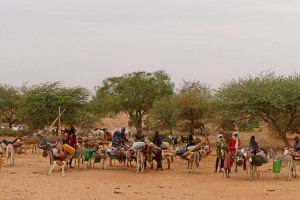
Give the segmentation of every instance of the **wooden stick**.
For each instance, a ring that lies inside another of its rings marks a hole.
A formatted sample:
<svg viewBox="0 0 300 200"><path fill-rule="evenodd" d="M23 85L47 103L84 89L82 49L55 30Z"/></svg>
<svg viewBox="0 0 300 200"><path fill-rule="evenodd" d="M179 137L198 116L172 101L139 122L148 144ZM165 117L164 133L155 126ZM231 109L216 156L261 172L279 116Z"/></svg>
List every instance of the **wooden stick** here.
<svg viewBox="0 0 300 200"><path fill-rule="evenodd" d="M182 155L181 156L182 158L186 156L191 152L195 151L196 150L200 147L201 147L201 144L202 146L205 142L206 141L202 141L202 142L198 144L191 149L187 151Z"/></svg>
<svg viewBox="0 0 300 200"><path fill-rule="evenodd" d="M61 113L53 122L48 128L46 134L46 136L49 132L51 128L56 122L64 112L66 109L64 109Z"/></svg>

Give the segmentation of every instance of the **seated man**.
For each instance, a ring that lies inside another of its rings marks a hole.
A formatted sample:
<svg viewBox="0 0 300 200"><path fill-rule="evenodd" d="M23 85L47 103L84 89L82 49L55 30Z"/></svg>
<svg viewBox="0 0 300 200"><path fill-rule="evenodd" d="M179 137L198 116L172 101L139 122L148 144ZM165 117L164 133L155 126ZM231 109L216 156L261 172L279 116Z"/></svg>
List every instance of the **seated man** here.
<svg viewBox="0 0 300 200"><path fill-rule="evenodd" d="M120 135L120 139L121 143L124 143L128 141L128 139L126 137L125 130L127 130L123 127L122 126L120 133L119 137Z"/></svg>
<svg viewBox="0 0 300 200"><path fill-rule="evenodd" d="M300 141L299 136L296 136L295 138L294 149L295 151L300 152Z"/></svg>

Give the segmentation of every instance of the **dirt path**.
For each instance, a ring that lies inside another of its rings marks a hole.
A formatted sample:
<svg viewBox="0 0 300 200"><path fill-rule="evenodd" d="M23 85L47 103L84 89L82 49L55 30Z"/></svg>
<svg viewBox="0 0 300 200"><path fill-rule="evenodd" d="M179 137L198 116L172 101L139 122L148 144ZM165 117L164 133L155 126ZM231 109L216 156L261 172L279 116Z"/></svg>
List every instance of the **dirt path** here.
<svg viewBox="0 0 300 200"><path fill-rule="evenodd" d="M264 165L261 169L262 173L260 178L252 181L246 181L244 172L240 169L239 174L232 174L232 178L228 179L222 177L222 173L213 173L214 155L201 161L200 168L193 174L189 174L186 169L186 162L177 157L175 159L170 170L158 171L149 169L143 174L134 174L134 168L128 168L124 169L117 162L114 167L110 167L106 170L102 170L98 164L95 169L68 169L66 172L66 177L62 177L57 168L51 177L47 175L48 167L48 160L40 155L29 155L16 156L16 165L12 167L4 166L0 175L0 200L13 199L91 199L115 199L119 200L136 199L224 199L292 199L298 190L300 182L300 178L293 179L291 182L287 182L287 172L285 168L282 169L282 174L280 180L274 180L271 171L271 163ZM299 174L300 165L298 165L297 173Z"/></svg>

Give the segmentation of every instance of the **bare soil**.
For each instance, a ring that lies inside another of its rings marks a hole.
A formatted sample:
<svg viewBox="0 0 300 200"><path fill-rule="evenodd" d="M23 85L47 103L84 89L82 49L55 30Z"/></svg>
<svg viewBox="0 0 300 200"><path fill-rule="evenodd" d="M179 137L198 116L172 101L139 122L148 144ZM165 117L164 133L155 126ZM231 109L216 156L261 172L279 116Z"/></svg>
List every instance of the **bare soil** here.
<svg viewBox="0 0 300 200"><path fill-rule="evenodd" d="M220 173L214 173L215 153L211 154L208 158L202 160L199 167L194 174L188 173L187 168L187 162L176 156L170 170L166 170L166 163L164 163L164 171L150 170L148 166L146 173L135 174L135 168L125 168L117 162L106 170L101 169L99 164L93 169L86 169L83 167L79 169L67 169L65 177L62 177L59 169L54 170L52 177L47 175L49 168L48 159L43 157L39 154L33 155L29 152L28 155L17 155L15 166L3 166L0 176L0 200L23 199L75 199L115 199L119 200L136 199L202 199L291 199L296 197L299 191L300 178L293 179L291 182L286 181L288 175L285 167L282 168L282 172L279 180L274 180L272 170L272 161L264 165L260 168L261 172L260 178L254 178L252 181L246 180L245 172L240 168L238 174L232 173L231 178L227 179ZM264 130L261 132L240 132L240 136L243 146L247 146L249 138L252 134L256 136L258 142L261 147L269 148L274 139L269 138L269 132ZM212 146L214 146L215 134L210 136ZM277 140L276 145L281 148L282 142ZM298 165L297 173L299 174L300 165ZM119 123L116 127L121 126L125 125Z"/></svg>

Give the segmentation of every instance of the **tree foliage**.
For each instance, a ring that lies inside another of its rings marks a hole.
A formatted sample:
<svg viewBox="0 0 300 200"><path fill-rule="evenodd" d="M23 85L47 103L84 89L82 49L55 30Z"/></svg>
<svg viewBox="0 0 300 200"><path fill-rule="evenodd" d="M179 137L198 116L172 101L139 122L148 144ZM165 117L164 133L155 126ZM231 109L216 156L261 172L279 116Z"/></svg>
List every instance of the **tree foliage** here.
<svg viewBox="0 0 300 200"><path fill-rule="evenodd" d="M183 85L179 92L175 97L177 106L176 107L176 117L181 123L184 129L190 130L190 133L194 134L195 129L204 128L205 119L208 114L209 108L209 104L211 96L211 92L209 88L204 84L202 84L198 81L194 81L190 82L184 81Z"/></svg>
<svg viewBox="0 0 300 200"><path fill-rule="evenodd" d="M293 74L289 76L278 76L272 72L266 72L256 75L258 76L250 76L231 81L231 82L223 85L218 91L216 95L220 104L225 108L241 113L249 117L258 117L269 125L273 130L277 132L284 142L286 146L291 146L286 138L286 134L290 132L295 132L299 133L300 123L299 119L300 91L300 76L297 74Z"/></svg>
<svg viewBox="0 0 300 200"><path fill-rule="evenodd" d="M88 112L85 112L85 107L89 97L89 92L84 88L79 87L71 88L66 88L61 86L57 81L53 83L46 83L29 87L25 89L21 102L20 113L22 117L22 121L29 126L34 129L43 128L51 124L55 120L58 115L58 110L59 106L62 110L66 109L61 118L61 122L68 125L78 125L83 120L84 116Z"/></svg>
<svg viewBox="0 0 300 200"><path fill-rule="evenodd" d="M157 71L152 73L141 71L123 75L120 77L112 77L108 78L103 81L101 86L97 88L96 94L92 101L96 111L105 115L112 113L117 113L122 111L128 114L131 122L137 129L141 129L144 115L152 108L154 102L159 99L165 96L171 95L173 92L174 85L171 81L170 76L163 71Z"/></svg>
<svg viewBox="0 0 300 200"><path fill-rule="evenodd" d="M153 107L149 112L149 113L145 122L149 127L157 129L167 129L170 133L172 136L173 129L176 128L176 124L177 120L175 115L177 106L175 100L173 96L167 96L155 101Z"/></svg>
<svg viewBox="0 0 300 200"><path fill-rule="evenodd" d="M18 118L17 117L17 112L18 110L21 97L21 94L19 89L13 86L9 85L0 85L0 116L2 117L3 121L7 123L9 126L11 128L13 124L17 122Z"/></svg>

